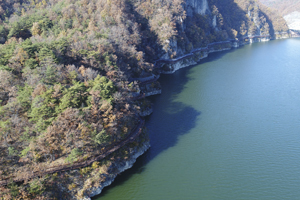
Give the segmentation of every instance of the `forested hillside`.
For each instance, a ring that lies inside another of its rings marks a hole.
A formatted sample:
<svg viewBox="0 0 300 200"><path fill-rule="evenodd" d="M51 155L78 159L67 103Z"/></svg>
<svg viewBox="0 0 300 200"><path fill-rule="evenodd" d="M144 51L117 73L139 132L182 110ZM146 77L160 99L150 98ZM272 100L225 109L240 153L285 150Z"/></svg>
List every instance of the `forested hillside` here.
<svg viewBox="0 0 300 200"><path fill-rule="evenodd" d="M283 18L277 13L260 4L260 3L256 1L240 0L235 0L233 4L232 1L220 1L214 0L216 1L212 1L219 9L224 16L224 21L227 26L227 30L230 28L234 28L233 32L237 31L240 35L269 35L274 36L274 32L286 31L288 28Z"/></svg>
<svg viewBox="0 0 300 200"><path fill-rule="evenodd" d="M265 5L275 9L282 15L287 22L290 29L300 30L300 2L297 0L259 0Z"/></svg>
<svg viewBox="0 0 300 200"><path fill-rule="evenodd" d="M148 77L159 73L154 66L156 60L162 58L174 58L190 52L195 48L204 47L209 43L244 37L250 35L272 35L276 31L283 31L288 29L279 16L251 0L208 0L208 7L202 14L184 0L55 0L36 0L26 1L12 0L10 1L0 1L0 148L0 180L10 180L9 184L4 184L0 189L0 199L68 199L89 196L88 189L105 181L106 174L113 173L109 169L117 159L126 160L129 156L128 148L141 145L148 137L143 133L135 142L105 160L80 169L76 172L52 173L29 178L34 171L42 171L50 167L67 166L86 161L125 140L141 122L139 115L144 107L148 107L150 103L140 97L144 95L136 78ZM150 82L148 87L155 87L158 83ZM14 179L22 180L15 184Z"/></svg>
<svg viewBox="0 0 300 200"><path fill-rule="evenodd" d="M299 11L300 13L300 2L297 0L261 0L259 1L269 7L277 9L280 13L283 16L287 15L295 11Z"/></svg>

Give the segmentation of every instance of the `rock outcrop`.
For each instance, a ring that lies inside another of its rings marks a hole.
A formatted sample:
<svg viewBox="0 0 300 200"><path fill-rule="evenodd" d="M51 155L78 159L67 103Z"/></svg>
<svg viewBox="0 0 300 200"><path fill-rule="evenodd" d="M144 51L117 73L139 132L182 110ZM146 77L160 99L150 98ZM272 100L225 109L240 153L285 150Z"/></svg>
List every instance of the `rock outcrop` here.
<svg viewBox="0 0 300 200"><path fill-rule="evenodd" d="M196 13L196 14L200 14L202 15L210 13L209 5L207 0L186 0L186 10L187 16L193 17L192 16Z"/></svg>
<svg viewBox="0 0 300 200"><path fill-rule="evenodd" d="M88 188L89 197L83 197L82 200L91 200L91 197L93 197L101 193L104 187L106 187L110 185L119 174L132 167L138 157L142 155L146 151L150 148L150 144L149 141L146 141L141 147L131 148L129 149L130 157L128 160L124 160L120 159L120 160L115 162L111 167L110 171L114 172L109 174L106 177L105 181L101 183L99 187L93 187L89 189Z"/></svg>

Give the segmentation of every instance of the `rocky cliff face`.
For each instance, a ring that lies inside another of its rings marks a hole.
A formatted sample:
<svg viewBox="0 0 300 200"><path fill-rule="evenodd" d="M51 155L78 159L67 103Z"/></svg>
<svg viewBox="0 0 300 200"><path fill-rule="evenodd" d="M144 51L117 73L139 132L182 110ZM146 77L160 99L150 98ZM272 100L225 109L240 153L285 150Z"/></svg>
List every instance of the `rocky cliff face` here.
<svg viewBox="0 0 300 200"><path fill-rule="evenodd" d="M274 24L272 20L277 21L284 21L281 16L279 20L278 15L272 12L255 0L224 0L220 1L214 0L184 0L183 8L186 12L186 17L181 24L177 26L177 36L166 40L168 48L163 56L159 58L166 61L161 66L161 73L172 73L177 70L184 67L195 64L201 59L207 56L207 54L212 52L230 49L232 47L237 47L241 45L257 42L269 41L271 38L276 39L288 37L288 33L285 26L280 27L278 24ZM199 52L199 49L206 49L200 51L202 53L196 56L195 52ZM230 40L230 46L228 43Z"/></svg>
<svg viewBox="0 0 300 200"><path fill-rule="evenodd" d="M207 0L186 0L186 10L187 16L191 16L192 17L196 12L196 14L200 14L202 15L210 13L208 2Z"/></svg>
<svg viewBox="0 0 300 200"><path fill-rule="evenodd" d="M91 187L85 190L85 194L90 194L76 199L87 200L91 200L91 197L93 197L101 193L104 187L111 185L111 184L117 176L119 174L132 167L138 157L142 155L146 151L150 148L150 145L149 140L142 145L138 148L130 148L128 151L130 152L130 156L127 160L123 160L121 159L112 164L110 168L111 173L107 174L105 177L105 181L101 182L98 187ZM88 178L88 180L86 182L90 180Z"/></svg>
<svg viewBox="0 0 300 200"><path fill-rule="evenodd" d="M266 36L275 32L274 30L270 31L273 27L270 21L267 20L268 17L261 11L260 6L255 0L236 0L238 1L226 0L219 1L211 0L183 0L183 8L186 14L186 18L177 23L177 36L169 38L165 41L166 44L164 49L165 53L159 58L167 59L179 57L190 52L193 49L203 47L210 43L228 40L238 38L243 38L249 36L260 36L258 35Z"/></svg>
<svg viewBox="0 0 300 200"><path fill-rule="evenodd" d="M185 39L184 43L188 44L192 47L189 49L192 49L196 47L189 39L189 37L185 35L184 31L190 31L190 25L189 20L194 20L195 18L199 18L199 16L204 16L204 15L208 16L208 20L203 23L209 23L209 26L216 28L217 24L216 18L217 17L212 14L209 4L209 0L183 0L183 7L186 13L186 17L188 17L184 20L181 20L181 23L177 30L179 34L177 35ZM168 48L164 50L166 53L160 58L166 59L173 58L174 55L178 57L187 53L188 53L186 48L184 48L178 44L178 38L174 37L167 40L166 41ZM207 32L208 36L209 32Z"/></svg>

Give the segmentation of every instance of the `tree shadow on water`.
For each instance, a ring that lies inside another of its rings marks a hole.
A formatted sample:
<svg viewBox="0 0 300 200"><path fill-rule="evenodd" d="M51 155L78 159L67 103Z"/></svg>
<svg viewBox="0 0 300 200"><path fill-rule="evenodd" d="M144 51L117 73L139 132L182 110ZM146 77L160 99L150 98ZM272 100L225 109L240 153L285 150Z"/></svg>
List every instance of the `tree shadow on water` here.
<svg viewBox="0 0 300 200"><path fill-rule="evenodd" d="M200 116L201 112L188 105L175 101L176 97L184 90L187 82L191 81L190 74L192 66L180 70L170 75L161 75L159 81L162 86L162 94L150 97L149 98L152 102L154 106L154 110L152 114L146 118L146 125L149 134L151 147L147 152L138 158L133 167L127 170L120 175L116 177L115 181L109 186L104 189L101 194L93 198L95 200L108 195L110 189L124 184L135 174L141 174L146 170L147 164L157 157L161 153L176 145L180 136L187 134L195 127L199 116ZM234 51L234 50L223 52L218 52L208 55L210 56L199 63L205 63L214 61L222 58L226 53Z"/></svg>
<svg viewBox="0 0 300 200"><path fill-rule="evenodd" d="M174 101L174 98L184 89L184 85L191 79L187 79L188 69L183 69L171 75L162 75L159 81L162 86L162 94L154 96L149 98L152 102L154 106L154 112L146 118L146 125L149 134L151 147L145 154L138 158L133 167L127 170L115 179L111 186L104 189L101 194L95 197L94 200L106 195L108 190L113 187L125 184L128 179L135 174L141 173L145 170L147 163L156 158L161 153L171 147L176 146L179 136L187 133L196 126L197 117L200 115L200 112L189 106L183 104L183 103Z"/></svg>

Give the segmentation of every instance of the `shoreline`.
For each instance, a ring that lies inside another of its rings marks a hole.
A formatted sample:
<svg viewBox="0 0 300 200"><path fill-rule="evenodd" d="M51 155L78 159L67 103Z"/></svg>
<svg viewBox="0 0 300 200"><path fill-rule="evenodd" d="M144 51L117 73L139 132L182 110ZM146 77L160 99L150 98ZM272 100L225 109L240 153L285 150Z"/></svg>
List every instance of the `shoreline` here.
<svg viewBox="0 0 300 200"><path fill-rule="evenodd" d="M241 41L237 39L235 40L233 39L225 41L210 43L205 47L193 49L190 53L181 56L177 58L171 59L160 59L155 61L154 65L159 74L171 74L182 68L189 67L187 66L195 65L205 58L211 53L225 51L230 50L234 48L238 48L242 46L254 43L263 42L267 42L273 40L293 38L300 37L300 34L296 36L297 35L291 35L288 33L284 32L284 33L275 34L275 38L270 38L270 35L261 36L257 35L258 36L253 36L243 37ZM281 34L288 34L283 36Z"/></svg>
<svg viewBox="0 0 300 200"><path fill-rule="evenodd" d="M224 41L215 43L211 43L206 47L191 50L191 53L183 55L177 58L173 59L162 59L155 61L155 68L159 71L157 76L153 75L139 79L141 85L145 85L150 84L158 80L159 74L167 74L171 74L180 69L199 63L199 61L207 57L211 53L229 50L233 48L237 48L248 44L260 42L267 42L271 40L284 39L288 38L277 38L273 39L261 37L262 36L252 37L252 41L245 42L244 39L250 39L244 37L243 42L234 40L228 41ZM132 161L126 161L126 167L121 167L124 165L118 166L118 173L114 174L112 179L109 179L103 183L103 187L95 188L90 197L86 197L81 200L91 200L91 197L101 194L103 188L112 184L112 183L116 176L117 176L126 170L132 167L138 157L144 154L150 146L149 142L147 142L142 145L144 148L140 148L142 150L134 153ZM216 49L208 46L225 45L230 43L230 47L225 47ZM143 96L143 98L154 95L160 94L161 88L158 93L154 92L153 94L149 93ZM165 67L164 65L168 65L170 68L168 69L174 69L170 71L162 71L162 68ZM193 60L193 56L198 56L197 61ZM164 64L157 67L158 63L162 63ZM151 114L152 110L148 113L146 114ZM294 38L290 36L289 38ZM145 146L147 146L146 150Z"/></svg>
<svg viewBox="0 0 300 200"><path fill-rule="evenodd" d="M186 67L196 64L201 60L207 57L209 53L218 52L232 49L233 48L237 48L244 45L249 43L239 43L237 46L236 41L221 41L223 42L210 43L207 47L195 49L190 52L192 53L187 54L175 59L165 59L157 60L154 65L165 62L172 65L178 65L177 68L170 72L159 71L159 74L163 73L164 74L171 74L180 69ZM90 189L90 196L82 198L82 200L91 200L91 196L92 197L99 195L102 191L104 187L111 185L115 178L120 174L126 170L132 167L138 157L144 154L150 146L149 141L143 143L141 148L139 148L132 154L132 158L128 161L116 163L117 172L109 175L111 176L103 182L100 187ZM140 85L145 85L150 84L158 79L159 76L152 75L148 77L140 78L139 77ZM160 94L162 90L155 92L151 92L147 95L143 95L143 98L154 95ZM193 58L193 56L199 56L200 53L199 61L189 61L191 62L185 60ZM213 48L217 45L223 45L230 44L230 47L228 46L224 48L219 48L217 49ZM155 69L160 69L164 66L157 67L156 65ZM152 110L148 113L146 114L151 114ZM184 64L181 62L186 62L186 63Z"/></svg>
<svg viewBox="0 0 300 200"><path fill-rule="evenodd" d="M112 184L116 177L126 170L131 168L134 164L136 162L137 158L144 154L150 147L150 144L148 140L147 142L143 143L143 145L139 148L132 150L133 151L134 151L132 155L131 156L130 160L122 161L118 163L116 163L116 172L108 175L105 181L105 182L102 183L100 187L94 187L89 189L90 195L89 197L84 197L80 200L92 200L91 197L94 197L100 194L104 188Z"/></svg>
<svg viewBox="0 0 300 200"><path fill-rule="evenodd" d="M199 63L199 61L207 57L211 53L225 51L230 50L233 48L237 48L249 44L260 42L267 42L271 40L286 39L286 38L280 38L270 39L268 34L268 36L263 36L243 37L243 41L235 40L231 40L211 43L206 47L194 49L190 53L186 54L174 59L160 59L155 62L155 68L159 70L158 74L171 74L180 69ZM155 81L157 81L159 76L152 75L148 77L140 78L139 77L140 85L145 85L150 84ZM156 92L151 91L142 97L144 98L151 96L156 95L161 93L161 88ZM168 69L174 69L170 71L164 71L160 70L167 64L170 68ZM230 43L230 47L226 47L214 49L218 45L225 45ZM126 170L132 167L135 161L134 161L129 167L125 168L119 172L116 176ZM140 156L143 155L146 150L144 150L143 153L139 153L135 154L135 160ZM197 56L197 61L193 60L193 56ZM97 194L92 196L100 194L103 188L97 192ZM158 63L163 63L163 65L157 66ZM109 180L110 184L105 184L106 186L110 185L112 181ZM152 113L150 112L144 115L151 114ZM83 200L91 200L89 198ZM250 40L246 42L247 38ZM292 38L291 36L288 38Z"/></svg>
<svg viewBox="0 0 300 200"><path fill-rule="evenodd" d="M159 74L171 74L182 68L198 64L200 60L204 59L211 53L224 51L229 50L233 48L237 48L244 45L259 42L264 42L272 40L261 36L253 36L252 38L246 37L242 41L236 40L230 40L212 43L209 44L205 47L194 49L189 53L174 59L160 59L155 61L155 65L156 75L152 74L151 76L147 77L139 78L140 85L146 86L153 83L159 79ZM129 159L125 160L116 160L113 164L113 172L108 174L105 181L100 183L100 187L92 187L87 190L89 195L84 195L79 199L86 200L91 200L91 196L92 197L99 195L102 191L104 187L111 185L115 178L120 174L133 166L137 159L139 157L145 153L150 147L149 140L143 142L138 146L133 148L129 148L130 154ZM137 126L138 128L134 130L135 134L131 133L129 137L122 142L128 141L122 145L117 149L126 148L126 145L133 141L137 138L140 138L137 130L141 130L144 126L144 123L142 123ZM147 95L143 95L142 98L147 98L145 97L156 95L161 93L161 89L151 88L154 90L150 91L146 90ZM50 172L45 172L48 170L45 170L43 174L46 173L50 173L53 171L68 171L69 169L50 170ZM152 114L152 109L150 109L141 115L144 116ZM1 180L0 185L6 185L8 181L6 180ZM33 177L42 175L40 173L36 172L32 174ZM76 170L77 167L71 167L71 170ZM20 182L20 179L16 178L15 179L16 182ZM71 198L77 199L75 195ZM286 39L284 38L274 38L277 39ZM132 135L136 135L133 139ZM294 38L290 36L289 38Z"/></svg>

